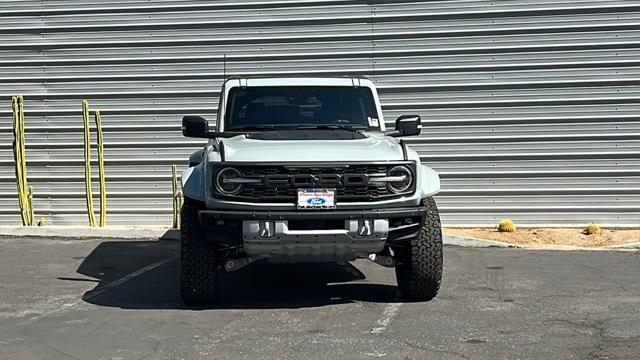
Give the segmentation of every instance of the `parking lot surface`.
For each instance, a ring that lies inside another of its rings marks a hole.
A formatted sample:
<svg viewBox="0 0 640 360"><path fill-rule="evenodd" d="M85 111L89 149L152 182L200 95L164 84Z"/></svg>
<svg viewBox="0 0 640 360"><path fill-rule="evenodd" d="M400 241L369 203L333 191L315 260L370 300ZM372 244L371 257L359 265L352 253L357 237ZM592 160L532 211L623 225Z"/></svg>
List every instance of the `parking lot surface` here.
<svg viewBox="0 0 640 360"><path fill-rule="evenodd" d="M513 249L446 247L444 276L441 293L433 302L399 303L393 271L364 260L348 264L254 265L223 276L223 302L205 309L186 308L180 303L177 286L178 276L177 241L68 240L0 237L0 359L410 359L640 359L640 251L537 251Z"/></svg>

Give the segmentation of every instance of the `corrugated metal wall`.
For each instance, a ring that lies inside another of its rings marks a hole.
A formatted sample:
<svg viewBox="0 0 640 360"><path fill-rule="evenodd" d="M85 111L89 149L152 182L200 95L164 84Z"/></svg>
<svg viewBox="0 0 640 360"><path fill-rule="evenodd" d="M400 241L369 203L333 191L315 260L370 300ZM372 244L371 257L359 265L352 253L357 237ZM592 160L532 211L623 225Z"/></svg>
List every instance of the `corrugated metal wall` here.
<svg viewBox="0 0 640 360"><path fill-rule="evenodd" d="M10 95L23 94L26 100L28 175L34 188L36 212L50 224L87 223L84 204L81 98L102 109L105 135L110 224L170 223L171 203L170 176L172 162L185 166L188 155L203 143L181 137L179 127L182 114L201 114L214 121L220 84L225 75L365 75L378 84L388 125L402 113L420 113L425 121L422 137L407 139L426 163L441 172L443 190L438 199L445 225L494 224L498 218L511 217L521 224L583 224L590 221L619 226L640 225L640 3L636 1L529 0L525 1L458 1L310 0L251 1L32 0L2 1L0 9L0 224L19 224L13 168Z"/></svg>

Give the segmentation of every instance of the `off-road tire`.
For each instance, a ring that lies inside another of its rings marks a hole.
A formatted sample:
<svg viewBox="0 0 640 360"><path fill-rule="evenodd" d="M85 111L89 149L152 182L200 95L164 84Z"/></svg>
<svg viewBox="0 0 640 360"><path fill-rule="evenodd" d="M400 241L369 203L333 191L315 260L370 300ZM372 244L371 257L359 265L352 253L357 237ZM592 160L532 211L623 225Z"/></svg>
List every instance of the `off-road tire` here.
<svg viewBox="0 0 640 360"><path fill-rule="evenodd" d="M198 218L198 210L203 205L199 202L186 197L181 210L180 271L180 292L182 301L185 305L198 306L211 304L217 301L219 296L219 274L217 258L217 247L204 239L204 233Z"/></svg>
<svg viewBox="0 0 640 360"><path fill-rule="evenodd" d="M437 206L433 198L429 197L422 202L427 208L424 222L416 237L410 240L405 247L394 249L397 257L396 276L399 289L402 299L406 301L425 301L433 299L437 295L441 283L443 263L443 249L441 224Z"/></svg>

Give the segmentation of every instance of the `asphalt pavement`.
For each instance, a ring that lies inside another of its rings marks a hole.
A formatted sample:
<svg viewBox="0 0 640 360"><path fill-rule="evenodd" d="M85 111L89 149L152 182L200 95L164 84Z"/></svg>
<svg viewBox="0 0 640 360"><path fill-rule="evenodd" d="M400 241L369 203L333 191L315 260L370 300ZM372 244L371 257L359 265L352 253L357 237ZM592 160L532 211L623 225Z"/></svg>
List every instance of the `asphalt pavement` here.
<svg viewBox="0 0 640 360"><path fill-rule="evenodd" d="M640 251L539 251L505 248L479 248L445 247L445 268L441 294L431 302L403 303L398 300L394 272L366 260L342 264L254 265L223 276L223 301L215 306L200 309L186 308L179 302L177 242L162 240L63 240L35 238L0 237L0 359L382 359L640 359Z"/></svg>

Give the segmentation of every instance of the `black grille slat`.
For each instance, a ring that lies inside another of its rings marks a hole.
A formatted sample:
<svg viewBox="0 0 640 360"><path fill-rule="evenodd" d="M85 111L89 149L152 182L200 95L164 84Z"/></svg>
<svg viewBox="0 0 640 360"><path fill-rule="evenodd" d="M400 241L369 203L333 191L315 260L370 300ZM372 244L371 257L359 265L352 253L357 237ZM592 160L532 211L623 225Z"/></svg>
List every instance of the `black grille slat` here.
<svg viewBox="0 0 640 360"><path fill-rule="evenodd" d="M262 178L264 182L257 184L246 184L239 193L232 195L217 195L217 197L237 201L285 203L295 203L298 188L316 187L335 188L337 202L360 202L384 200L401 197L413 192L413 188L408 192L401 194L395 194L389 191L385 185L377 184L369 184L363 185L371 174L386 174L388 169L399 164L366 164L330 166L294 166L272 165L244 165L232 166L241 172L244 177ZM311 175L316 176L320 181L315 183L311 182ZM350 181L343 182L345 174ZM414 165L404 163L415 170Z"/></svg>

